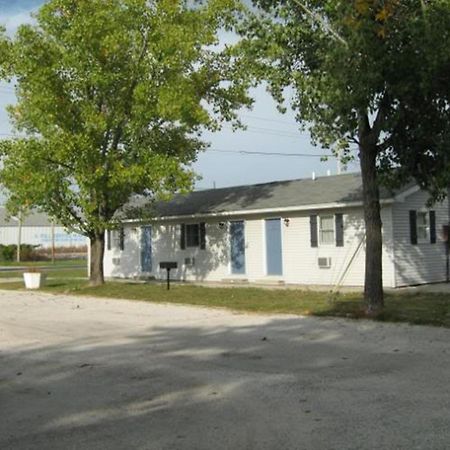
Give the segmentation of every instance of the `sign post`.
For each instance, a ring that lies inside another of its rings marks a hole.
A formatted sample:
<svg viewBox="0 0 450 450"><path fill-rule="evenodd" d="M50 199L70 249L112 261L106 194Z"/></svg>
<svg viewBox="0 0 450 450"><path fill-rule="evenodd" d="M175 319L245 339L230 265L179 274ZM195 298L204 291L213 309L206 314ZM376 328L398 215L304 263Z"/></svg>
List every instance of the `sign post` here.
<svg viewBox="0 0 450 450"><path fill-rule="evenodd" d="M167 290L170 290L170 273L171 269L177 269L177 262L160 262L159 267L160 265L160 269L166 269L167 273Z"/></svg>

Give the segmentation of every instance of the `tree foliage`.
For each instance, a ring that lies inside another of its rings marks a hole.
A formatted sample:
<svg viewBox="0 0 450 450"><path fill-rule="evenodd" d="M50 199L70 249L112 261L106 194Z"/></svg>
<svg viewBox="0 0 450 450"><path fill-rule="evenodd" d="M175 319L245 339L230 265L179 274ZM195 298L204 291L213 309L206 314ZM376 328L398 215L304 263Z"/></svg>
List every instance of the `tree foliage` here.
<svg viewBox="0 0 450 450"><path fill-rule="evenodd" d="M245 74L240 68L232 46L219 47L218 30L228 29L239 13L239 4L233 0L188 1L178 0L50 0L37 12L35 25L21 25L12 41L0 33L0 51L8 55L1 67L16 79L17 104L9 107L10 116L18 137L0 142L3 164L0 180L10 192L9 204L12 209L32 205L48 213L68 228L76 229L93 240L102 235L105 228L113 226L116 212L135 194L148 196L153 199L164 198L176 191L190 189L194 178L190 165L206 144L199 138L202 129L217 130L223 120L236 121L236 108L250 104Z"/></svg>
<svg viewBox="0 0 450 450"><path fill-rule="evenodd" d="M235 119L235 109L249 103L243 78L239 77L230 47L220 52L212 49L218 42L217 31L232 19L236 4L232 1L213 1L190 8L185 2L169 0L150 2L142 0L53 0L43 6L37 15L37 24L21 26L11 44L12 75L17 78L18 103L9 108L10 116L20 137L2 142L4 165L1 175L3 182L11 192L11 202L20 205L28 203L38 206L60 220L66 226L77 228L89 236L98 228L108 226L116 210L128 200L131 194L143 194L157 197L191 185L193 175L188 167L205 145L197 136L203 128L216 129L221 121Z"/></svg>
<svg viewBox="0 0 450 450"><path fill-rule="evenodd" d="M285 88L292 85L294 92L291 102L300 123L311 131L312 141L332 150L345 159L356 145L361 163L366 229L366 300L373 309L382 307L381 254L381 225L379 195L379 183L384 182L394 187L414 177L437 198L441 197L450 182L448 138L450 134L449 100L450 86L450 0L253 0L257 9L243 29L246 38L241 45L248 55L256 56L255 76L268 79L272 95L283 105Z"/></svg>
<svg viewBox="0 0 450 450"><path fill-rule="evenodd" d="M376 125L378 150L384 163L383 168L397 168L403 156L410 152L404 152L402 131L417 127L419 122L428 126L433 125L433 131L448 131L443 125L447 121L450 78L450 2L445 0L353 0L345 2L336 0L287 0L283 1L255 0L255 4L265 13L255 14L245 28L247 40L244 44L252 55L257 54L259 76L269 78L271 91L280 104L284 103L283 93L286 86L295 87L292 106L298 113L298 119L311 133L313 141L327 148L348 150L352 143L357 145L359 127L358 112L367 114L371 125ZM429 145L421 153L437 151Z"/></svg>

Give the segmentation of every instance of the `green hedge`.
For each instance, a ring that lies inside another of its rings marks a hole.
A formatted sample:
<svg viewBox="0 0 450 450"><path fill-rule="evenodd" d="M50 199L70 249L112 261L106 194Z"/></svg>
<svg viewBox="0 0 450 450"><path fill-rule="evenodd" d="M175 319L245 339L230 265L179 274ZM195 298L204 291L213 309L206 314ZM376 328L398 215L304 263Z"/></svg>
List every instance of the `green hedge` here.
<svg viewBox="0 0 450 450"><path fill-rule="evenodd" d="M21 261L36 261L46 259L41 255L36 252L36 250L39 246L35 245L25 244L21 244ZM6 245L0 244L0 261L15 261L17 256L17 245Z"/></svg>

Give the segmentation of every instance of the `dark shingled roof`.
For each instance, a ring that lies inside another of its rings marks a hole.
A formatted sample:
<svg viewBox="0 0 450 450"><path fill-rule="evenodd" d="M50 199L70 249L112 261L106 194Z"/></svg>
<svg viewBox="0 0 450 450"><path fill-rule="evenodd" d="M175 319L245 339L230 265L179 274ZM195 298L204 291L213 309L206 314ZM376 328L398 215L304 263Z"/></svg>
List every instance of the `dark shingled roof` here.
<svg viewBox="0 0 450 450"><path fill-rule="evenodd" d="M359 172L339 175L319 177L315 179L305 179L282 181L260 184L195 191L189 194L176 196L171 201L158 203L153 205L151 214L159 217L196 215L237 211L246 211L278 208L311 206L329 203L362 202L362 181ZM148 208L145 199L135 199L125 208L128 218L137 217L136 211ZM386 189L382 189L381 195L382 199L392 198L393 194Z"/></svg>

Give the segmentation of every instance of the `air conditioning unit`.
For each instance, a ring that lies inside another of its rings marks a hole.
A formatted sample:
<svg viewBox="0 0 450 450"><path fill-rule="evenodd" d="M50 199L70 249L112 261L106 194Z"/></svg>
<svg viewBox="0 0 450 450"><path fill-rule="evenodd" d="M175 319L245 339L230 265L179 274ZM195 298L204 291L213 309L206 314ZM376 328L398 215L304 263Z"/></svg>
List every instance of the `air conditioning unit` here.
<svg viewBox="0 0 450 450"><path fill-rule="evenodd" d="M184 262L185 266L194 266L195 264L195 258L193 257L187 257L189 258L185 258Z"/></svg>
<svg viewBox="0 0 450 450"><path fill-rule="evenodd" d="M324 269L332 268L331 267L331 263L332 261L330 257L319 257L318 260L318 264L319 268Z"/></svg>

